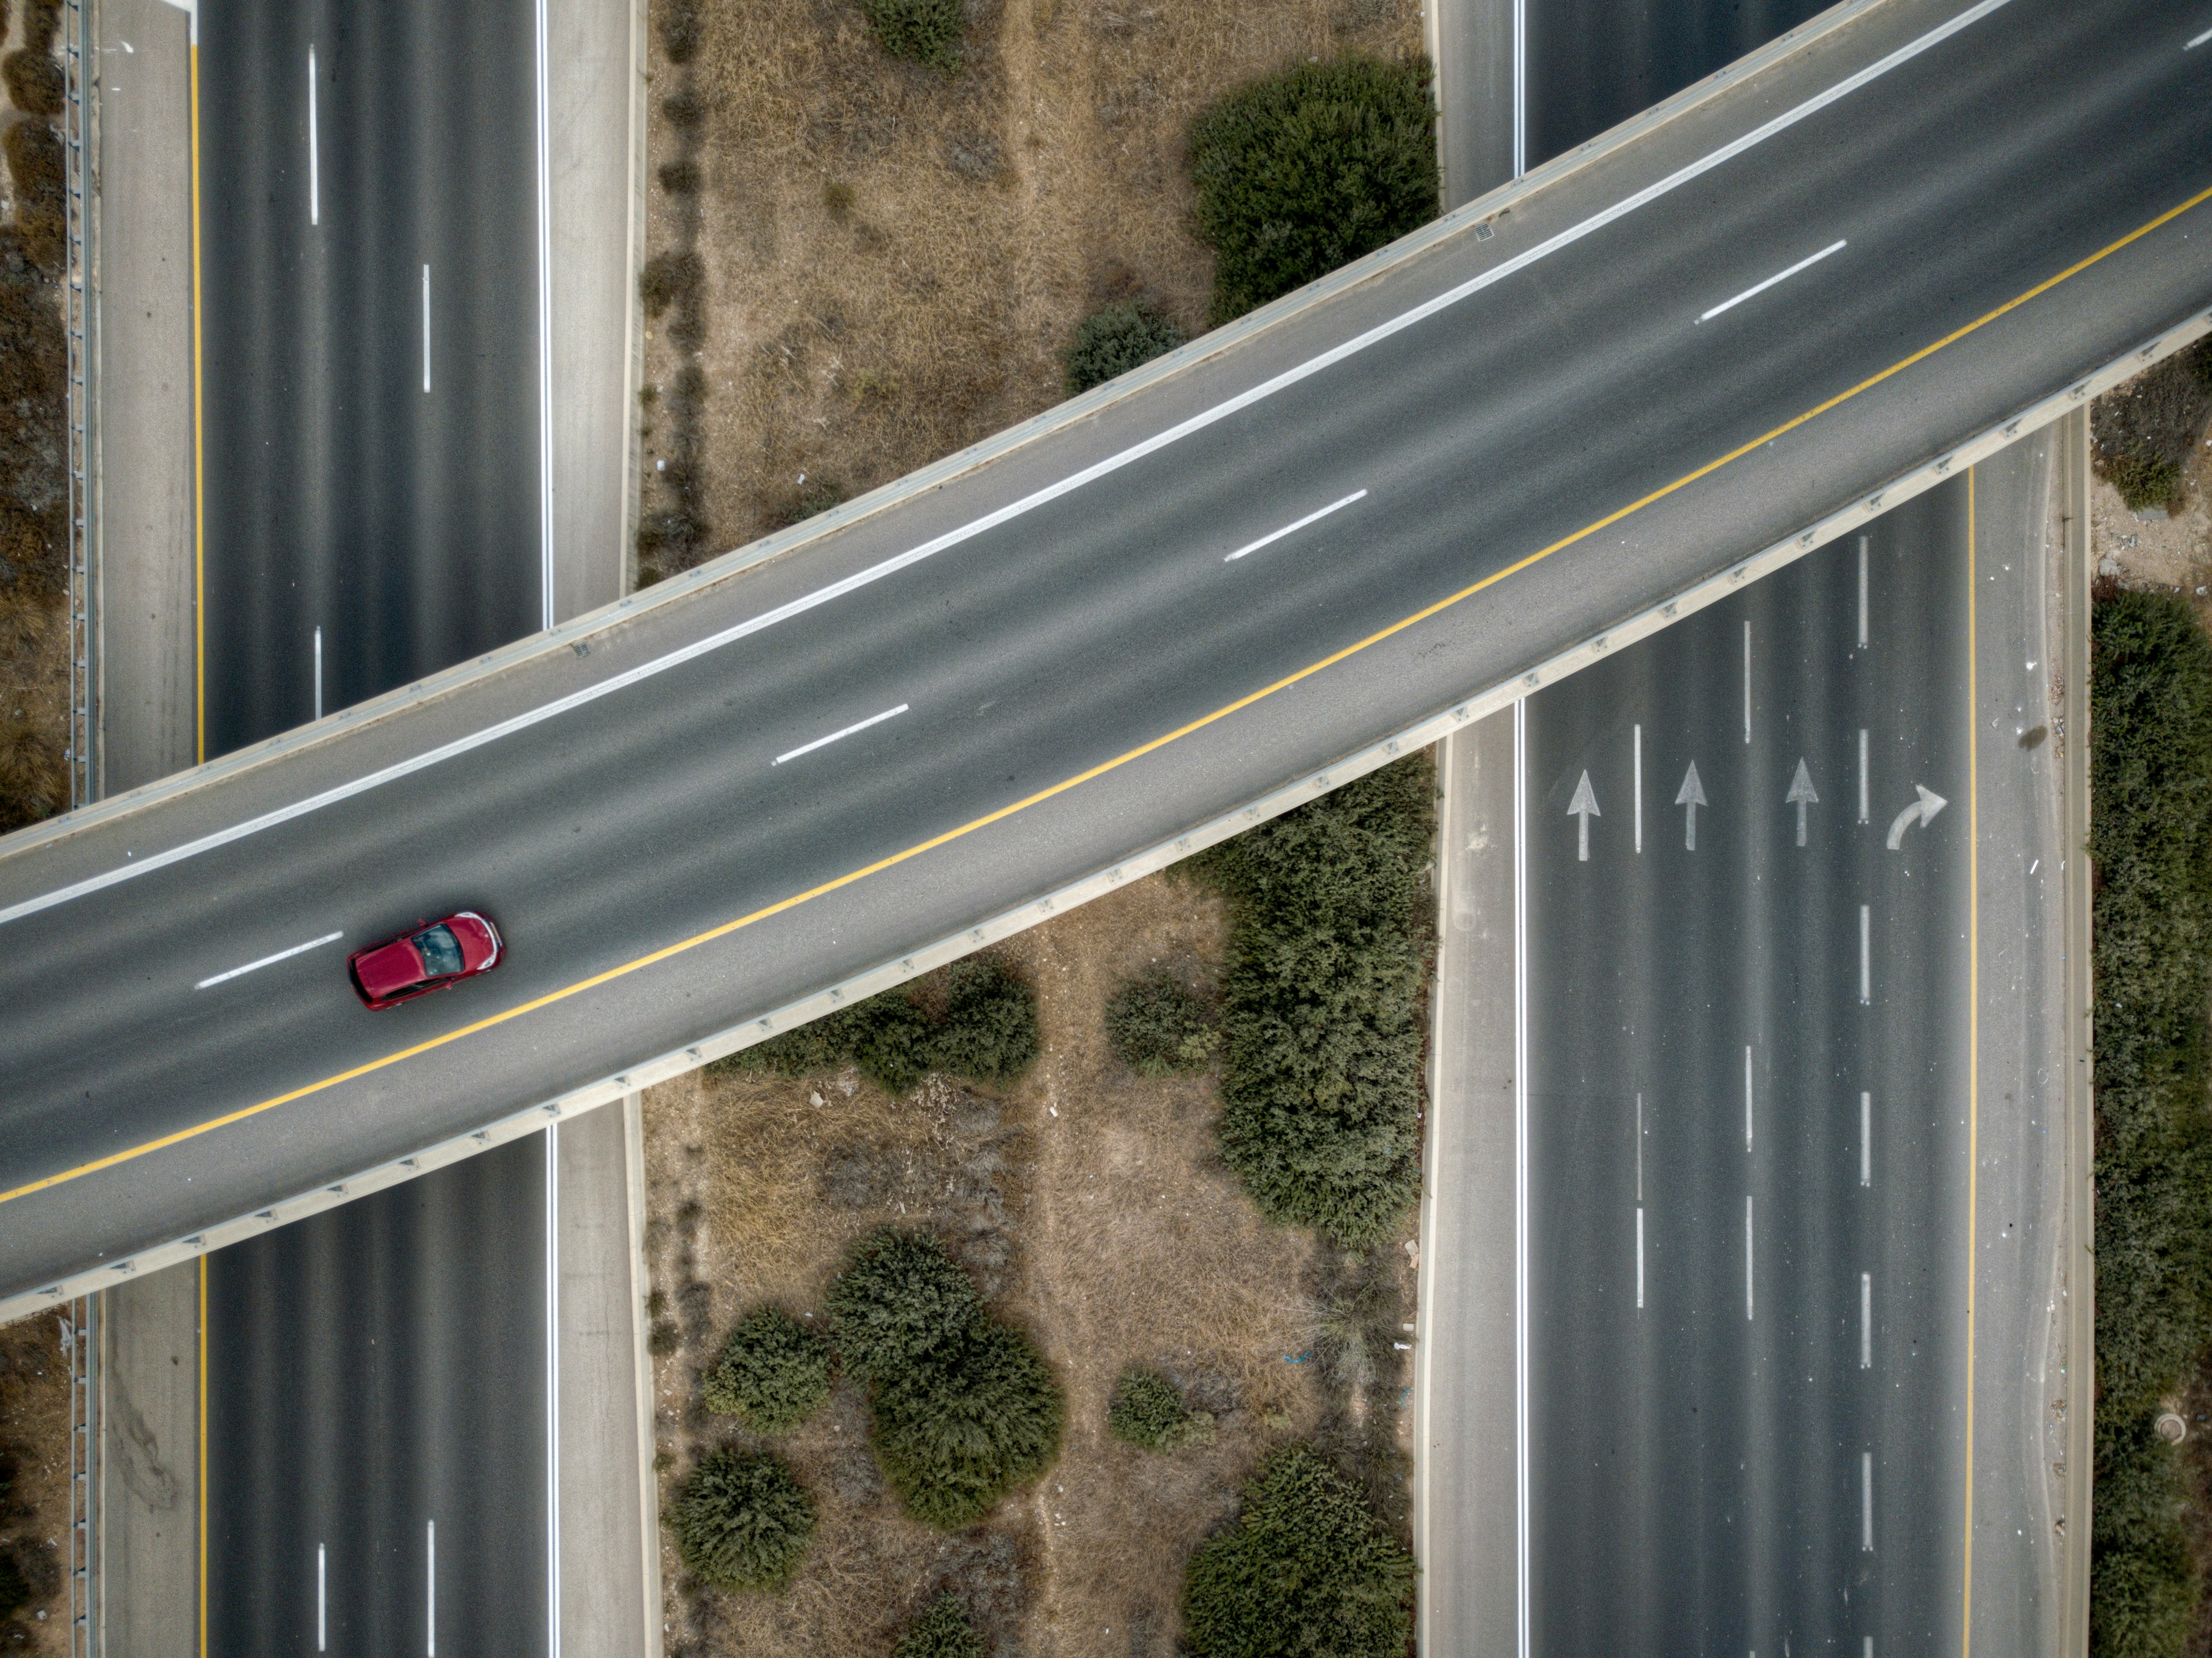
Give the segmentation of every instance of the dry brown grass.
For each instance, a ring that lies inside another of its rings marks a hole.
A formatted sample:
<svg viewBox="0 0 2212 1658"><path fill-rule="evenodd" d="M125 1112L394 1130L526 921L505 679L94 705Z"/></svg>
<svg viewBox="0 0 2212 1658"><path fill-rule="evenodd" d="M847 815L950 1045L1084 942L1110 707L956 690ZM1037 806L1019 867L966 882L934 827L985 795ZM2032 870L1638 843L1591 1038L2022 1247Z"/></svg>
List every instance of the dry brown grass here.
<svg viewBox="0 0 2212 1658"><path fill-rule="evenodd" d="M68 741L68 671L65 598L34 592L21 583L0 591L0 832L40 821L69 805L69 780L64 754Z"/></svg>
<svg viewBox="0 0 2212 1658"><path fill-rule="evenodd" d="M991 0L972 7L967 63L955 76L889 59L872 44L858 5L834 0L754 0L702 9L698 55L684 69L657 64L651 142L655 160L679 152L665 98L688 85L701 105L699 228L709 328L695 359L654 329L646 373L665 399L647 410L648 513L662 506L667 477L650 463L680 455L665 397L687 361L704 375L702 507L719 552L787 521L808 484L827 477L854 495L1049 406L1060 398L1061 355L1079 319L1105 301L1146 291L1193 334L1204 325L1212 261L1193 234L1183 149L1192 116L1225 90L1297 58L1356 48L1392 57L1419 48L1417 0L1190 0L1174 7L1109 0ZM650 207L654 252L681 239L681 203L657 186ZM657 0L655 53L662 52L669 3Z"/></svg>
<svg viewBox="0 0 2212 1658"><path fill-rule="evenodd" d="M1284 1363L1314 1345L1314 1245L1262 1222L1214 1156L1215 1090L1211 1078L1139 1079L1114 1060L1104 1036L1103 1006L1118 985L1158 963L1204 975L1217 963L1226 929L1218 900L1192 885L1154 878L1024 935L1008 948L1037 987L1044 1056L1021 1084L993 1096L933 1083L899 1102L850 1077L794 1081L693 1077L647 1095L648 1245L663 1324L655 1403L671 1484L706 1447L744 1437L696 1408L697 1378L735 1318L763 1299L821 1317L823 1291L848 1244L886 1220L933 1227L966 1259L1000 1314L1030 1328L1066 1389L1069 1423L1063 1455L1036 1488L1008 1500L986 1525L948 1539L906 1521L865 1453L866 1410L850 1387L781 1446L823 1506L816 1552L792 1592L773 1599L693 1594L680 1588L673 1555L664 1554L675 1652L883 1654L898 1627L945 1584L972 1598L1000 1654L1137 1655L1172 1651L1182 1567L1192 1546L1232 1509L1237 1486L1267 1443L1322 1429L1331 1406L1316 1364ZM1131 1362L1158 1365L1221 1420L1215 1444L1163 1457L1113 1441L1104 1425L1113 1381Z"/></svg>
<svg viewBox="0 0 2212 1658"><path fill-rule="evenodd" d="M59 1341L59 1314L48 1313L0 1327L0 1476L8 1485L0 1499L0 1558L12 1558L33 1592L31 1601L0 1625L0 1651L60 1655L69 1651L66 1585L70 1428L68 1372Z"/></svg>

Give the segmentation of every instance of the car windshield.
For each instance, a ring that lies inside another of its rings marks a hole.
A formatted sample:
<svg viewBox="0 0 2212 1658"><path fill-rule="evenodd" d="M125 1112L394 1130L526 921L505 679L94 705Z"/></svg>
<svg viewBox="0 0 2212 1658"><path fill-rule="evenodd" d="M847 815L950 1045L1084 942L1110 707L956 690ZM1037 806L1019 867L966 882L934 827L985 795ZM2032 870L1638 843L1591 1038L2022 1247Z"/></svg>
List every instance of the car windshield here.
<svg viewBox="0 0 2212 1658"><path fill-rule="evenodd" d="M422 955L426 971L432 978L459 974L465 968L460 945L450 929L441 923L414 936L413 942Z"/></svg>

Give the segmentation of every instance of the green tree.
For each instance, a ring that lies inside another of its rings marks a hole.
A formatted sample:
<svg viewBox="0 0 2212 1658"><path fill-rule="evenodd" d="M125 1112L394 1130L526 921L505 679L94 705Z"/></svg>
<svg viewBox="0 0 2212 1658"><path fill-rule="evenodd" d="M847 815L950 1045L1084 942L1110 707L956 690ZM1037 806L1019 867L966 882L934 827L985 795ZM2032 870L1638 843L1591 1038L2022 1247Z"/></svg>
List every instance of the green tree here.
<svg viewBox="0 0 2212 1658"><path fill-rule="evenodd" d="M703 1581L722 1588L775 1592L788 1586L805 1558L817 1521L812 1499L779 1458L720 1450L702 1458L663 1515L685 1566Z"/></svg>
<svg viewBox="0 0 2212 1658"><path fill-rule="evenodd" d="M1200 235L1217 254L1212 319L1223 323L1318 278L1435 219L1441 208L1430 71L1425 59L1395 64L1354 54L1324 63L1302 64L1230 94L1203 112L1193 127L1190 150Z"/></svg>
<svg viewBox="0 0 2212 1658"><path fill-rule="evenodd" d="M1107 1032L1116 1053L1127 1066L1141 1075L1159 1077L1204 1069L1218 1045L1218 1032L1205 1004L1170 973L1158 969L1125 986L1110 1001L1106 1011Z"/></svg>
<svg viewBox="0 0 2212 1658"><path fill-rule="evenodd" d="M1083 319L1064 357L1066 392L1072 397L1102 385L1181 346L1187 339L1182 329L1158 306L1141 298L1109 304Z"/></svg>
<svg viewBox="0 0 2212 1658"><path fill-rule="evenodd" d="M987 1648L971 1627L964 1606L955 1595L943 1594L911 1625L894 1650L893 1658L988 1658Z"/></svg>
<svg viewBox="0 0 2212 1658"><path fill-rule="evenodd" d="M911 1229L881 1228L856 1245L829 1290L827 1301L839 1351L852 1374L870 1383L908 1368L933 1348L957 1338L981 1314L981 1301L970 1278L934 1236Z"/></svg>
<svg viewBox="0 0 2212 1658"><path fill-rule="evenodd" d="M835 1358L827 1340L776 1306L763 1306L747 1316L733 1331L715 1368L707 1376L702 1394L708 1409L738 1417L747 1427L763 1434L781 1432L802 1423L830 1397Z"/></svg>
<svg viewBox="0 0 2212 1658"><path fill-rule="evenodd" d="M882 48L890 54L948 70L959 64L965 19L962 0L862 0L864 12Z"/></svg>
<svg viewBox="0 0 2212 1658"><path fill-rule="evenodd" d="M935 1069L981 1082L1010 1081L1034 1063L1040 1048L1033 993L1000 957L986 954L957 963L951 970L945 1019L934 1030L930 1050Z"/></svg>
<svg viewBox="0 0 2212 1658"><path fill-rule="evenodd" d="M1200 1548L1188 1565L1184 1597L1184 1634L1188 1650L1198 1658L1290 1658L1291 1655L1329 1655L1331 1658L1402 1658L1411 1637L1413 1559L1370 1510L1358 1492L1304 1442L1275 1452L1246 1488L1235 1526Z"/></svg>

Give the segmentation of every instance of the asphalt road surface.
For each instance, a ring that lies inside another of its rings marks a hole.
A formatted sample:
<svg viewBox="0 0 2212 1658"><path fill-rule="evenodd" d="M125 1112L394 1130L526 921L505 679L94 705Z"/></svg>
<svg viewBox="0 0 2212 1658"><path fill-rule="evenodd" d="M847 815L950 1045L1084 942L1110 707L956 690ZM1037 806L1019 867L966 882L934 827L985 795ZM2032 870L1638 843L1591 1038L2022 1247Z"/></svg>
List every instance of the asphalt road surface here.
<svg viewBox="0 0 2212 1658"><path fill-rule="evenodd" d="M541 626L534 29L528 4L470 5L449 15L395 0L367 7L214 0L200 17L206 434L206 732L209 753L222 753L386 690ZM208 1260L206 1580L211 1649L232 1654L422 1651L434 1626L454 1652L528 1654L547 1650L545 1157L541 1136L221 1251Z"/></svg>
<svg viewBox="0 0 2212 1658"><path fill-rule="evenodd" d="M205 0L199 9L204 464L206 755L212 757L543 627L538 478L534 32L530 5L510 3L434 9L404 0L269 5L264 0Z"/></svg>
<svg viewBox="0 0 2212 1658"><path fill-rule="evenodd" d="M0 856L1 997L12 1024L0 1072L1 1230L13 1288L340 1175L733 1024L1202 822L1595 632L1813 519L2172 323L2212 297L2195 196L2212 186L2212 64L2158 8L2009 0L1938 39L1956 7L1905 0L1522 203L1486 239L1468 232L1105 411L736 578L683 589L595 636L221 783ZM365 1015L343 984L343 949L463 903L498 918L513 946L497 975L388 1014ZM383 781L217 845L199 839L402 761ZM561 710L433 764L410 760L571 695ZM337 931L345 937L205 990L203 981Z"/></svg>
<svg viewBox="0 0 2212 1658"><path fill-rule="evenodd" d="M1966 1608L1966 1491L1978 1489L1974 1624L1996 1650L2035 1650L2049 1566L2047 1493L2021 1448L2040 1442L2039 1317L2050 1294L2043 1113L2060 1107L2040 957L2057 911L2054 798L2027 776L2051 758L2006 729L1984 748L1995 789L1979 791L1972 751L1983 716L2041 702L2051 672L2035 606L2002 602L2041 592L2043 445L1999 469L1998 570L1970 564L1968 482L1925 495L1753 589L1531 699L1526 714L1528 1581L1531 1651L1946 1651L1958 1647ZM1984 829L1984 909L2014 935L1985 949L1972 912L1977 826ZM1977 987L1989 1017L1986 1067L1974 1069ZM1993 1444L1974 1472L1971 1393ZM1992 1217L1975 1229L1977 1146ZM1978 593L1984 683L1975 685Z"/></svg>

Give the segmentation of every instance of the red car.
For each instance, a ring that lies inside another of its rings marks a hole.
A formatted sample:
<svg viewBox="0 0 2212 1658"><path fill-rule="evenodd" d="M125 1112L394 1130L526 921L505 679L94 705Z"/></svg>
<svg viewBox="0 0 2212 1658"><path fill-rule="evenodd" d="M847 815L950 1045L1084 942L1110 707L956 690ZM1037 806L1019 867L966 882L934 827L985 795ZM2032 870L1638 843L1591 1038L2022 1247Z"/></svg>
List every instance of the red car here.
<svg viewBox="0 0 2212 1658"><path fill-rule="evenodd" d="M491 920L474 912L460 912L357 952L349 959L348 972L356 989L370 1010L381 1010L491 970L503 957L503 940Z"/></svg>

